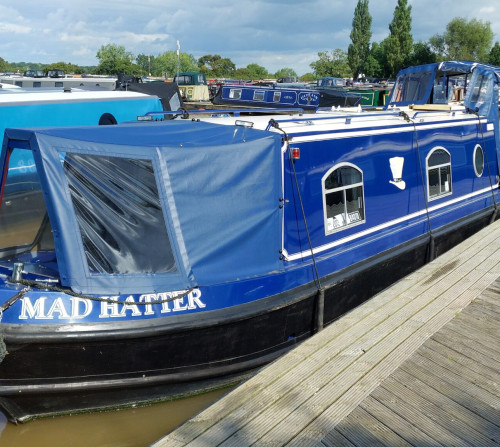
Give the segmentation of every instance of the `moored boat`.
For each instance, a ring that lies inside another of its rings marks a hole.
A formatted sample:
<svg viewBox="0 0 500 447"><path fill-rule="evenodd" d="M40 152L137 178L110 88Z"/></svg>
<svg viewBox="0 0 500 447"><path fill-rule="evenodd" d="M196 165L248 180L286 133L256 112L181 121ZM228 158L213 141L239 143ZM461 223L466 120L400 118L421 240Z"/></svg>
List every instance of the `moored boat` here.
<svg viewBox="0 0 500 447"><path fill-rule="evenodd" d="M499 132L498 113L499 68L464 62L447 62L402 70L383 112L349 108L298 116L228 117L124 124L104 127L6 130L0 161L2 168L0 270L0 330L6 350L0 352L0 406L14 422L38 416L162 400L176 393L197 391L269 362L345 312L491 222L497 217ZM452 80L467 79L464 103L454 103ZM29 155L29 163L16 170L16 161Z"/></svg>
<svg viewBox="0 0 500 447"><path fill-rule="evenodd" d="M306 110L314 110L320 107L345 107L359 105L361 98L359 95L337 89L309 88L297 88L278 85L274 86L266 86L249 84L245 85L238 85L222 84L211 101L216 105L238 106L251 107L263 107L284 108L297 107Z"/></svg>

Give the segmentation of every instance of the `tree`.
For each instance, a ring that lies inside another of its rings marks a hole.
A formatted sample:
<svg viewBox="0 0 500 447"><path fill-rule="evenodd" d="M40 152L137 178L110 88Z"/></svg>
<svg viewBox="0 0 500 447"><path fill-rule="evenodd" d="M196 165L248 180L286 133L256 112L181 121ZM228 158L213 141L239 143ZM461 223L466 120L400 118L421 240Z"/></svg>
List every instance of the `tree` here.
<svg viewBox="0 0 500 447"><path fill-rule="evenodd" d="M413 47L412 51L408 59L408 65L419 65L433 63L437 62L437 56L431 49L430 44L423 43L418 41Z"/></svg>
<svg viewBox="0 0 500 447"><path fill-rule="evenodd" d="M45 71L50 70L61 70L65 72L66 74L71 73L80 74L83 72L79 66L69 63L61 62L58 62L47 65L45 65L44 68Z"/></svg>
<svg viewBox="0 0 500 447"><path fill-rule="evenodd" d="M269 77L269 74L265 68L255 63L253 63L248 65L245 69L247 76L246 78L255 80L262 79Z"/></svg>
<svg viewBox="0 0 500 447"><path fill-rule="evenodd" d="M312 73L306 73L300 77L300 81L305 82L312 82L316 80L316 76Z"/></svg>
<svg viewBox="0 0 500 447"><path fill-rule="evenodd" d="M389 27L390 32L388 40L388 46L386 55L388 64L390 71L390 76L395 76L400 69L404 67L412 50L413 44L413 40L411 32L411 5L408 5L408 0L398 0L398 3L395 9L393 19Z"/></svg>
<svg viewBox="0 0 500 447"><path fill-rule="evenodd" d="M347 53L340 49L334 49L330 57L327 51L318 53L319 58L320 59L310 64L310 66L317 77L333 76L334 77L350 77L351 73L350 66L349 68Z"/></svg>
<svg viewBox="0 0 500 447"><path fill-rule="evenodd" d="M142 74L146 74L154 76L161 76L161 71L159 72L155 71L155 57L151 55L138 54L136 58L136 64L140 67Z"/></svg>
<svg viewBox="0 0 500 447"><path fill-rule="evenodd" d="M155 73L159 73L167 77L174 77L177 72L177 51L168 51L155 57ZM179 72L198 71L198 65L196 59L190 54L181 52L179 56Z"/></svg>
<svg viewBox="0 0 500 447"><path fill-rule="evenodd" d="M494 46L492 48L489 55L488 63L492 64L493 65L500 66L500 46L499 42L496 42Z"/></svg>
<svg viewBox="0 0 500 447"><path fill-rule="evenodd" d="M274 76L276 79L287 77L293 77L297 78L297 75L295 71L291 68L290 68L284 67L286 68L282 68L275 73Z"/></svg>
<svg viewBox="0 0 500 447"><path fill-rule="evenodd" d="M430 44L435 52L442 59L479 61L484 62L488 61L494 35L489 22L484 23L474 18L468 21L464 18L455 18L448 23L446 28L446 32L442 35L437 34L431 37Z"/></svg>
<svg viewBox="0 0 500 447"><path fill-rule="evenodd" d="M107 45L103 45L98 51L96 55L97 59L99 59L99 63L95 70L95 74L100 74L115 75L121 72L136 75L140 74L140 67L133 64L134 57L132 53L126 51L125 47L114 44L109 44Z"/></svg>
<svg viewBox="0 0 500 447"><path fill-rule="evenodd" d="M198 59L198 66L201 72L205 73L207 76L218 77L231 77L234 72L236 68L234 63L228 58L223 58L217 54L215 55L205 55Z"/></svg>
<svg viewBox="0 0 500 447"><path fill-rule="evenodd" d="M352 73L353 78L357 79L359 74L365 72L365 67L370 51L371 27L372 19L368 9L368 0L358 0L358 3L355 9L352 24L352 29L350 36L352 42L348 48L348 60Z"/></svg>
<svg viewBox="0 0 500 447"><path fill-rule="evenodd" d="M0 72L3 72L8 71L9 64L2 58L0 56Z"/></svg>

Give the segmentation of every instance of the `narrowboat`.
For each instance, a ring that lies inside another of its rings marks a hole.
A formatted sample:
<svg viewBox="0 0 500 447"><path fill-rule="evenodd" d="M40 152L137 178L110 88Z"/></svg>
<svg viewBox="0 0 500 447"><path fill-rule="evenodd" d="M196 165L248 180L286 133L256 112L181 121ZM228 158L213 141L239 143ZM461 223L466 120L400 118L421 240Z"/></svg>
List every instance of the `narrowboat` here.
<svg viewBox="0 0 500 447"><path fill-rule="evenodd" d="M499 134L498 99L500 68L482 64L452 61L401 70L387 104L382 111L342 108L312 114L181 119L70 128L6 129L1 153L0 248L0 408L13 422L24 422L36 417L148 403L209 389L238 379L282 354L346 312L496 219L499 199ZM463 101L457 101L454 81L459 77L466 90Z"/></svg>
<svg viewBox="0 0 500 447"><path fill-rule="evenodd" d="M339 106L343 107L352 106L356 106L361 100L360 95L336 89L310 88L296 88L276 85L272 86L252 85L238 85L222 84L211 101L216 105L238 106L251 107L263 107L284 108L297 107L309 111L313 111L320 107L326 107Z"/></svg>
<svg viewBox="0 0 500 447"><path fill-rule="evenodd" d="M31 127L101 125L115 124L125 121L133 120L153 109L168 110L168 104L163 104L162 99L154 94L148 94L130 91L93 90L53 88L9 88L1 87L0 92L0 142L3 137L4 129L10 127Z"/></svg>

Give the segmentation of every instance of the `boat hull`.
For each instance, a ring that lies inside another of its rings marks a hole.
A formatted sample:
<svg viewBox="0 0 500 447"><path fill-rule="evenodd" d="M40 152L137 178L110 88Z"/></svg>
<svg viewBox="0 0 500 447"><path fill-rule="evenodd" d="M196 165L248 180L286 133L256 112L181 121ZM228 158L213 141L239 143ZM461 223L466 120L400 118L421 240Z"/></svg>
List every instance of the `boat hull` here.
<svg viewBox="0 0 500 447"><path fill-rule="evenodd" d="M22 334L19 328L4 326L4 334L8 352L0 368L0 407L12 422L25 422L37 417L145 404L187 396L237 383L260 367L276 358L318 330L318 286L313 283L254 302L212 312L205 318L194 315L182 325L146 327L141 331L128 329L122 325L114 331L107 326L106 333L95 332L84 337L49 327L39 327L31 340L29 334ZM401 278L423 265L431 258L429 236L423 236L320 279L324 294L323 324L328 324ZM434 254L441 254L488 224L493 216L491 208L443 228L433 237ZM54 332L60 335L54 340Z"/></svg>

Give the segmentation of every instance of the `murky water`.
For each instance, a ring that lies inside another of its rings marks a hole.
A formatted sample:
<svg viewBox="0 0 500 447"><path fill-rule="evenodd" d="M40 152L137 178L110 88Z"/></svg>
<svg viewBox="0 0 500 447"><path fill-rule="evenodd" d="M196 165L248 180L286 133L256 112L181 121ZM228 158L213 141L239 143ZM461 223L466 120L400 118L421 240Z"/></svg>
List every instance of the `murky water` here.
<svg viewBox="0 0 500 447"><path fill-rule="evenodd" d="M145 407L109 412L41 419L25 424L15 425L7 421L4 415L0 412L0 447L7 447L143 447L147 446L164 436L185 421L208 406L230 390L230 388L204 394L194 397Z"/></svg>

